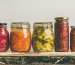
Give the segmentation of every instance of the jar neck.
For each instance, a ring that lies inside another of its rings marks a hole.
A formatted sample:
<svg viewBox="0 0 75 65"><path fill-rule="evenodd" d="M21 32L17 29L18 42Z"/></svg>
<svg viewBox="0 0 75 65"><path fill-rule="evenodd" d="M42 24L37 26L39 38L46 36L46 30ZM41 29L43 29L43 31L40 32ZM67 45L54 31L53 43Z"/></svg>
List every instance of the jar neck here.
<svg viewBox="0 0 75 65"><path fill-rule="evenodd" d="M68 22L68 20L66 19L56 19L56 22L65 21L63 22Z"/></svg>
<svg viewBox="0 0 75 65"><path fill-rule="evenodd" d="M0 25L0 29L7 29L7 25Z"/></svg>
<svg viewBox="0 0 75 65"><path fill-rule="evenodd" d="M73 29L75 29L75 27L70 28Z"/></svg>
<svg viewBox="0 0 75 65"><path fill-rule="evenodd" d="M24 32L22 31L26 32L31 30L29 29L21 29L11 28L11 32Z"/></svg>

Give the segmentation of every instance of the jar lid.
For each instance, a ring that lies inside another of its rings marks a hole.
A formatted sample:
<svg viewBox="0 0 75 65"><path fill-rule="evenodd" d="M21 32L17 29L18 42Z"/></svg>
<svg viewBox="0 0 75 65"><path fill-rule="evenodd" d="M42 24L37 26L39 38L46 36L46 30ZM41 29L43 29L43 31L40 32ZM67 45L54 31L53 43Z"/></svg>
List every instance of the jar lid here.
<svg viewBox="0 0 75 65"><path fill-rule="evenodd" d="M75 26L70 26L71 28L75 28Z"/></svg>
<svg viewBox="0 0 75 65"><path fill-rule="evenodd" d="M0 23L0 25L7 25L7 23Z"/></svg>
<svg viewBox="0 0 75 65"><path fill-rule="evenodd" d="M15 28L19 29L26 28L30 28L30 26L29 22L12 22L11 24L11 28Z"/></svg>
<svg viewBox="0 0 75 65"><path fill-rule="evenodd" d="M70 19L67 17L55 17L54 19L56 20L57 19Z"/></svg>
<svg viewBox="0 0 75 65"><path fill-rule="evenodd" d="M33 27L34 28L47 28L45 29L49 28L53 28L52 22L34 22Z"/></svg>

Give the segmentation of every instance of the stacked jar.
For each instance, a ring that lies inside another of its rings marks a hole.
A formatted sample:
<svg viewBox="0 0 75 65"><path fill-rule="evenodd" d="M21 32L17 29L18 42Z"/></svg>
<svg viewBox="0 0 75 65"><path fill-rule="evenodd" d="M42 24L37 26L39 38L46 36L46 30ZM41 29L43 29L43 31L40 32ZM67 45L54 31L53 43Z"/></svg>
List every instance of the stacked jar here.
<svg viewBox="0 0 75 65"><path fill-rule="evenodd" d="M35 22L33 25L33 30L34 28L32 36L32 43L33 49L35 52L46 51L44 52L51 51L52 51L54 46L54 37L52 28L53 28L52 22Z"/></svg>
<svg viewBox="0 0 75 65"><path fill-rule="evenodd" d="M20 52L25 51L29 51L31 47L31 38L30 25L28 22L13 22L11 25L10 39L10 47L11 51L19 51Z"/></svg>
<svg viewBox="0 0 75 65"><path fill-rule="evenodd" d="M55 51L61 52L66 51L70 50L69 49L69 28L68 17L56 17L55 20L56 20L55 25Z"/></svg>

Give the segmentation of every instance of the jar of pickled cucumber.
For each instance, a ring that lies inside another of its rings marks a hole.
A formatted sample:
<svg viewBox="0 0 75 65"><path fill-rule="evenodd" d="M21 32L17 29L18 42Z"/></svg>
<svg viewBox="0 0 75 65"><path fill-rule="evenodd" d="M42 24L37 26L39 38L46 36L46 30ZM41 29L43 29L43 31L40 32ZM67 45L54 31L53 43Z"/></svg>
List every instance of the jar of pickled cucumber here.
<svg viewBox="0 0 75 65"><path fill-rule="evenodd" d="M52 22L35 22L33 25L33 31L32 38L32 42L33 50L36 52L44 51L47 52L52 51L54 46L54 37L52 28L53 28Z"/></svg>
<svg viewBox="0 0 75 65"><path fill-rule="evenodd" d="M56 17L55 20L56 20L55 23L55 51L60 52L65 52L69 50L69 26L68 19L70 18L66 17Z"/></svg>
<svg viewBox="0 0 75 65"><path fill-rule="evenodd" d="M11 25L10 39L10 47L11 51L17 52L16 51L20 52L25 51L29 51L31 47L31 38L30 25L28 22L13 22Z"/></svg>

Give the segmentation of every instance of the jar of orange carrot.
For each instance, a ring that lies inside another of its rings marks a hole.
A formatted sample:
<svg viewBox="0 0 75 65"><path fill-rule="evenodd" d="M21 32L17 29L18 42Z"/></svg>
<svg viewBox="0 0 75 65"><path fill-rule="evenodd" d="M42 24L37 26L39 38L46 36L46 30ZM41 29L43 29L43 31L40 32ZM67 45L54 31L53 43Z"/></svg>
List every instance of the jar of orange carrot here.
<svg viewBox="0 0 75 65"><path fill-rule="evenodd" d="M11 25L10 39L10 47L11 51L16 51L14 52L18 51L16 52L20 51L19 52L25 51L29 51L31 47L31 38L30 25L28 22L13 22Z"/></svg>

